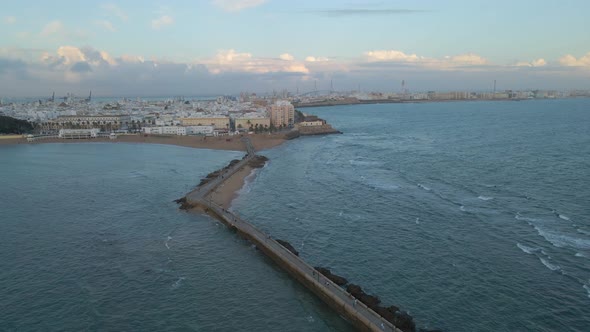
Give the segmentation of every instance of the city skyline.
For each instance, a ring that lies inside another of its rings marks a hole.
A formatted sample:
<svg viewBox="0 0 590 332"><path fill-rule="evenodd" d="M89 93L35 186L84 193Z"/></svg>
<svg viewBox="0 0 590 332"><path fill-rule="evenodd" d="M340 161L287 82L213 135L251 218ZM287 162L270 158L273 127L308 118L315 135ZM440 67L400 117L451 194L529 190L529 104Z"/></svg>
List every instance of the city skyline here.
<svg viewBox="0 0 590 332"><path fill-rule="evenodd" d="M274 90L307 91L318 89L355 90L359 85L366 91L399 91L403 79L409 91L444 90L490 90L495 79L499 89L587 89L590 83L590 36L586 33L590 28L584 17L590 5L583 1L538 4L532 1L509 2L425 1L406 3L401 1L379 2L352 1L345 4L332 1L294 3L274 0L214 0L210 1L170 1L165 4L128 1L109 2L95 1L82 4L72 1L45 3L26 1L1 4L0 97L45 95L55 91L83 94L91 90L97 95L157 95L170 94L203 95L248 91L260 93Z"/></svg>

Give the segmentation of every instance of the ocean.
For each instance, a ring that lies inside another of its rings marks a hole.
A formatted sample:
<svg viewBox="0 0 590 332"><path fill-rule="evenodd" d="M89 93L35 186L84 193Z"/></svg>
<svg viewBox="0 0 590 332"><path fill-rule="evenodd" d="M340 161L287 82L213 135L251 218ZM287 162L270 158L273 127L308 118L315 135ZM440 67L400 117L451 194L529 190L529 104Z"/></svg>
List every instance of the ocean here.
<svg viewBox="0 0 590 332"><path fill-rule="evenodd" d="M457 331L586 331L590 329L590 125L590 99L514 101L510 102L464 102L346 106L306 109L301 111L319 115L345 134L300 138L263 152L271 161L248 180L232 207L237 213L276 238L289 241L310 264L327 267L380 298L385 305L395 304L412 315L418 327ZM204 175L241 156L240 152L203 150L159 145L84 143L0 146L0 296L0 330L14 331L97 330L129 330L352 331L351 326L249 244L212 219L179 211L172 201L189 191Z"/></svg>

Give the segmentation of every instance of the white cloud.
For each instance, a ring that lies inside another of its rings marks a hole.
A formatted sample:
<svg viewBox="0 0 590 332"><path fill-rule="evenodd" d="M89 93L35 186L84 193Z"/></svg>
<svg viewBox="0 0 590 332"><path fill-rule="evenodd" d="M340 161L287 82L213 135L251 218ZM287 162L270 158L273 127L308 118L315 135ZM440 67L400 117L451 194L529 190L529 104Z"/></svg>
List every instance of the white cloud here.
<svg viewBox="0 0 590 332"><path fill-rule="evenodd" d="M283 53L285 54L282 54L278 57L282 60L289 61L293 61L294 59L295 58L291 55L287 53Z"/></svg>
<svg viewBox="0 0 590 332"><path fill-rule="evenodd" d="M213 3L224 10L232 12L236 12L245 9L259 6L268 1L266 0L213 0Z"/></svg>
<svg viewBox="0 0 590 332"><path fill-rule="evenodd" d="M380 61L403 62L415 62L421 59L415 54L408 55L401 51L393 50L375 50L373 51L365 52L365 56L367 57L370 62Z"/></svg>
<svg viewBox="0 0 590 332"><path fill-rule="evenodd" d="M564 56L559 59L559 63L564 66L581 67L590 67L590 52L587 53L579 58L577 58L572 55L568 54Z"/></svg>
<svg viewBox="0 0 590 332"><path fill-rule="evenodd" d="M117 31L116 30L112 23L110 21L106 20L98 20L94 22L96 23L95 24L103 28L108 31L113 32Z"/></svg>
<svg viewBox="0 0 590 332"><path fill-rule="evenodd" d="M174 19L170 16L168 15L164 15L160 17L151 21L151 25L154 30L158 30L166 26L170 25L174 23Z"/></svg>
<svg viewBox="0 0 590 332"><path fill-rule="evenodd" d="M543 67L547 65L547 63L543 58L539 58L530 62L521 61L516 63L515 66L518 67Z"/></svg>
<svg viewBox="0 0 590 332"><path fill-rule="evenodd" d="M66 31L62 22L58 20L55 20L51 22L44 26L40 33L41 37L47 37L55 35L62 34Z"/></svg>
<svg viewBox="0 0 590 332"><path fill-rule="evenodd" d="M7 25L15 24L17 21L16 17L12 16L7 16L3 18L3 23Z"/></svg>
<svg viewBox="0 0 590 332"><path fill-rule="evenodd" d="M224 72L237 72L256 73L260 74L281 72L292 73L299 73L306 74L310 72L303 63L294 61L294 57L286 53L281 55L279 59L273 58L256 58L250 53L239 53L232 49L220 51L211 59L206 59L199 62L203 64L208 68L211 73L216 74Z"/></svg>
<svg viewBox="0 0 590 332"><path fill-rule="evenodd" d="M466 53L468 54L463 54L450 57L450 61L455 64L460 65L483 65L487 64L487 60L484 58L476 54L472 53Z"/></svg>
<svg viewBox="0 0 590 332"><path fill-rule="evenodd" d="M105 4L101 6L102 9L107 11L113 15L117 17L123 21L127 21L128 17L128 15L121 9L116 5L111 3L107 4Z"/></svg>
<svg viewBox="0 0 590 332"><path fill-rule="evenodd" d="M305 59L306 62L326 62L330 60L326 57L321 57L307 56Z"/></svg>

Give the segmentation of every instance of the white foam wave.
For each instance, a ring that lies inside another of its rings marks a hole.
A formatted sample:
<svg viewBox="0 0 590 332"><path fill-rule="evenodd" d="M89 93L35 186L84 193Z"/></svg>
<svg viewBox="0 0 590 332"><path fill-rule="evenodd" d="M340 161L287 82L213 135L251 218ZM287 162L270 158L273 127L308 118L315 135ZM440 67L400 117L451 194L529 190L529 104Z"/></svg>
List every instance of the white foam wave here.
<svg viewBox="0 0 590 332"><path fill-rule="evenodd" d="M587 292L588 297L590 298L590 287L587 285L583 285L583 287Z"/></svg>
<svg viewBox="0 0 590 332"><path fill-rule="evenodd" d="M517 247L521 249L524 252L528 254L532 254L537 251L539 250L539 248L535 248L531 247L518 243L517 242Z"/></svg>
<svg viewBox="0 0 590 332"><path fill-rule="evenodd" d="M465 212L466 210L465 206L461 205L459 209L461 209L459 210Z"/></svg>
<svg viewBox="0 0 590 332"><path fill-rule="evenodd" d="M419 224L420 223L419 219L421 218L417 217L415 221L416 224Z"/></svg>
<svg viewBox="0 0 590 332"><path fill-rule="evenodd" d="M515 219L523 221L527 221L528 223L532 225L531 223L534 222L538 221L538 219L527 217L523 217L518 212L515 216Z"/></svg>
<svg viewBox="0 0 590 332"><path fill-rule="evenodd" d="M547 231L537 226L534 226L535 230L543 237L554 246L561 248L566 247L570 247L580 249L590 249L590 240L581 238L574 237L567 235L563 234L559 234L549 231Z"/></svg>
<svg viewBox="0 0 590 332"><path fill-rule="evenodd" d="M422 189L427 190L425 191L429 191L432 189L430 188L419 183L419 184L416 185Z"/></svg>
<svg viewBox="0 0 590 332"><path fill-rule="evenodd" d="M563 220L570 221L570 218L568 216L560 214L558 214L558 217Z"/></svg>
<svg viewBox="0 0 590 332"><path fill-rule="evenodd" d="M541 257L539 257L540 261L548 268L553 271L557 271L561 269L560 265L552 264L545 259Z"/></svg>
<svg viewBox="0 0 590 332"><path fill-rule="evenodd" d="M165 240L165 245L168 250L170 250L170 248L168 244L168 242L173 238L170 236L168 236L166 242Z"/></svg>
<svg viewBox="0 0 590 332"><path fill-rule="evenodd" d="M185 280L185 277L179 277L172 286L173 289L175 289L179 287L180 287L182 281Z"/></svg>
<svg viewBox="0 0 590 332"><path fill-rule="evenodd" d="M353 160L349 160L349 164L350 164L354 166L378 166L382 164L381 162L368 160L356 159L351 159Z"/></svg>
<svg viewBox="0 0 590 332"><path fill-rule="evenodd" d="M484 201L488 201L493 199L493 197L485 196L478 196L477 198Z"/></svg>
<svg viewBox="0 0 590 332"><path fill-rule="evenodd" d="M585 257L585 255L579 252L575 254L575 257Z"/></svg>
<svg viewBox="0 0 590 332"><path fill-rule="evenodd" d="M586 231L587 230L579 229L578 227L577 232L579 233L587 235L590 235L590 232Z"/></svg>

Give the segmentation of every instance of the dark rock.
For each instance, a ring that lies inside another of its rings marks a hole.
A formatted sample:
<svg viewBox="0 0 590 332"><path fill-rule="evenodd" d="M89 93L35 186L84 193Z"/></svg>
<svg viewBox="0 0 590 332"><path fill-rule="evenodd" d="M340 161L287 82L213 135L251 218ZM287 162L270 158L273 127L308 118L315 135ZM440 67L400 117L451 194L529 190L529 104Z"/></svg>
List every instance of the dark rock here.
<svg viewBox="0 0 590 332"><path fill-rule="evenodd" d="M257 155L253 157L248 163L249 166L255 168L259 168L263 167L268 160L268 158L264 156L258 155Z"/></svg>
<svg viewBox="0 0 590 332"><path fill-rule="evenodd" d="M364 292L360 286L353 284L349 284L346 289L349 293L369 307L375 311L378 307L380 303L380 299L376 296L369 295Z"/></svg>
<svg viewBox="0 0 590 332"><path fill-rule="evenodd" d="M408 313L404 312L397 311L395 314L394 320L390 322L398 328L405 332L414 332L416 331L415 322L414 322L412 317Z"/></svg>
<svg viewBox="0 0 590 332"><path fill-rule="evenodd" d="M340 286L344 286L349 282L345 278L332 273L329 269L321 267L315 267L316 270L336 284Z"/></svg>
<svg viewBox="0 0 590 332"><path fill-rule="evenodd" d="M293 253L294 255L299 256L299 253L289 242L278 239L276 241L284 247Z"/></svg>
<svg viewBox="0 0 590 332"><path fill-rule="evenodd" d="M176 203L181 205L180 206L179 209L184 210L188 210L194 207L194 205L188 202L185 196L181 198L173 201Z"/></svg>

